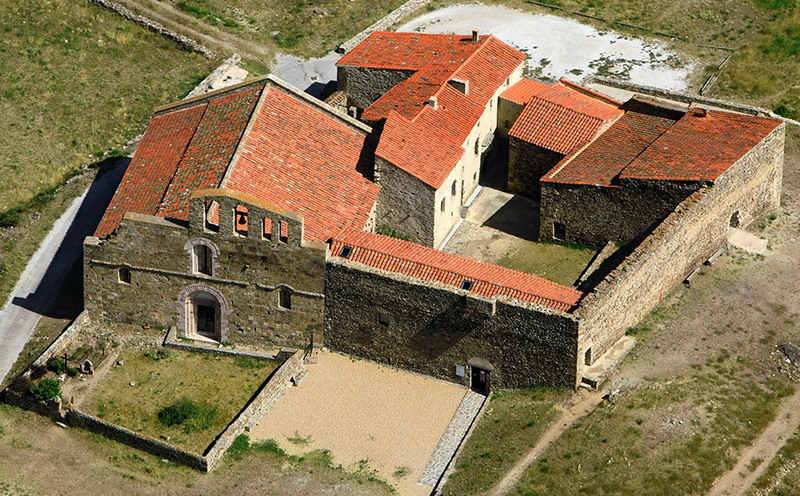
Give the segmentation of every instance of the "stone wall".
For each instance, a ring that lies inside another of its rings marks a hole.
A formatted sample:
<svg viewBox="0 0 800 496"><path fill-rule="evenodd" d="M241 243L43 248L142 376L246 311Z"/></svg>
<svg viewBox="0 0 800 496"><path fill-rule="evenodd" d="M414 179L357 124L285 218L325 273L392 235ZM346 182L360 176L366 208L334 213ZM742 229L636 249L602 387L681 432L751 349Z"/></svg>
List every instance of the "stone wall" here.
<svg viewBox="0 0 800 496"><path fill-rule="evenodd" d="M361 110L366 108L390 89L410 77L414 71L406 70L374 69L350 66L337 66L337 89L347 92L347 106L355 106Z"/></svg>
<svg viewBox="0 0 800 496"><path fill-rule="evenodd" d="M508 187L511 192L523 195L538 201L540 192L539 180L562 159L564 155L543 148L510 135L509 139L508 166Z"/></svg>
<svg viewBox="0 0 800 496"><path fill-rule="evenodd" d="M731 217L737 211L742 225L746 225L765 213L779 206L781 189L785 132L785 125L779 127L718 178L711 187L704 187L687 198L613 270L584 299L574 314L580 319L581 338L579 349L581 356L591 347L593 357L598 357L612 346L630 327L635 325L667 294L699 265L725 245Z"/></svg>
<svg viewBox="0 0 800 496"><path fill-rule="evenodd" d="M71 346L77 339L81 337L81 332L84 327L89 321L89 313L84 309L70 324L45 350L31 365L30 368L41 367L45 367L50 359L55 356L61 354Z"/></svg>
<svg viewBox="0 0 800 496"><path fill-rule="evenodd" d="M102 420L74 409L67 411L66 422L69 426L81 428L154 455L204 472L209 470L208 464L203 456L183 450L162 441L145 436L125 428Z"/></svg>
<svg viewBox="0 0 800 496"><path fill-rule="evenodd" d="M375 161L375 179L380 188L377 202L376 221L376 226L388 225L400 233L408 237L413 241L431 247L434 242L434 212L435 190L416 178L385 160L376 156Z"/></svg>
<svg viewBox="0 0 800 496"><path fill-rule="evenodd" d="M257 203L240 198L212 195L194 197L189 227L157 217L128 214L116 232L104 240L89 237L84 245L85 308L90 315L118 322L179 328L182 336L189 337L185 328L186 299L194 291L201 291L215 296L220 303L222 334L219 340L242 344L305 347L322 328L325 245L302 242L302 220L278 209L268 210ZM195 243L210 246L214 255L212 276L193 272L191 252ZM235 204L247 206L251 226L246 237L234 233L232 215ZM211 200L220 202L219 230L215 233L204 228L204 203ZM261 230L264 217L272 218L275 234L271 239L264 239ZM277 235L278 220L288 220L289 235L283 242ZM290 293L291 310L279 306L280 292ZM120 268L130 272L130 284L120 281Z"/></svg>
<svg viewBox="0 0 800 496"><path fill-rule="evenodd" d="M346 53L356 46L369 36L372 32L390 29L394 25L417 10L430 3L430 0L409 0L367 28L339 46L336 50L337 53Z"/></svg>
<svg viewBox="0 0 800 496"><path fill-rule="evenodd" d="M208 471L213 470L239 435L248 432L260 422L263 417L275 403L294 382L305 371L303 351L297 351L278 368L273 373L249 403L217 438L205 452L205 459Z"/></svg>
<svg viewBox="0 0 800 496"><path fill-rule="evenodd" d="M325 341L330 349L388 364L397 367L459 383L469 385L469 360L475 358L487 361L495 367L490 381L493 387L563 386L575 387L578 322L569 315L531 304L500 299L492 301L470 296L464 291L370 268L359 264L328 261L326 276ZM465 378L456 374L457 365L465 368Z"/></svg>
<svg viewBox="0 0 800 496"><path fill-rule="evenodd" d="M554 240L553 224L557 222L565 225L566 231L565 241L600 246L609 241L627 242L635 239L656 225L674 210L677 205L700 187L700 183L681 183L661 181L627 181L619 186L606 187L589 185L570 185L546 182L540 182L540 207L539 240Z"/></svg>
<svg viewBox="0 0 800 496"><path fill-rule="evenodd" d="M506 137L511 128L514 124L524 108L524 105L512 101L502 97L498 99L497 122L497 131L501 136Z"/></svg>

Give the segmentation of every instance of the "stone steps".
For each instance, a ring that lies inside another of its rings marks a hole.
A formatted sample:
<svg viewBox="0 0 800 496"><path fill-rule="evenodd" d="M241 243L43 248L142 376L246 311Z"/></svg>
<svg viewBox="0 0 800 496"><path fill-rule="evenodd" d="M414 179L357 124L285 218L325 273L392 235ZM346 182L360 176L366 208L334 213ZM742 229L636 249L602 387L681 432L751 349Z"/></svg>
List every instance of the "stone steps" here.
<svg viewBox="0 0 800 496"><path fill-rule="evenodd" d="M484 404L486 396L468 390L440 439L434 451L423 470L417 484L435 487L457 450L461 442L466 435L474 419Z"/></svg>

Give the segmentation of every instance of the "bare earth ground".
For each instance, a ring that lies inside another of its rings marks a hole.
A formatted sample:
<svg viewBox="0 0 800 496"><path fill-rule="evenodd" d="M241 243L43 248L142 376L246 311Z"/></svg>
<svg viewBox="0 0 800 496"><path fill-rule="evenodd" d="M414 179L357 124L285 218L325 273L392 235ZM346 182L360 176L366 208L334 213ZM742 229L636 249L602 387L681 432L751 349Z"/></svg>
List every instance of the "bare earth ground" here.
<svg viewBox="0 0 800 496"><path fill-rule="evenodd" d="M290 454L301 454L314 449L329 449L335 463L351 468L365 462L381 478L395 485L402 495L423 495L430 492L430 487L417 485L418 478L466 391L463 387L442 381L394 369L364 360L355 360L339 354L322 352L315 364L308 365L308 374L298 386L287 391L250 434L253 441L273 439Z"/></svg>

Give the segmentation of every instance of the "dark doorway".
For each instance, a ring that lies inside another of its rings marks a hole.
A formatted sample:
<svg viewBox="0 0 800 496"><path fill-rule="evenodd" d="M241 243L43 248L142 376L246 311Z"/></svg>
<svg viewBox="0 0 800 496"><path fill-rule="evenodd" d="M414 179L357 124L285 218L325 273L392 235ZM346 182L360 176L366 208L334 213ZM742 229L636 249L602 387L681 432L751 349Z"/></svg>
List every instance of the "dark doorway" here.
<svg viewBox="0 0 800 496"><path fill-rule="evenodd" d="M216 339L216 307L198 304L196 308L196 317L197 333L205 337Z"/></svg>
<svg viewBox="0 0 800 496"><path fill-rule="evenodd" d="M739 215L739 211L735 211L732 215L729 222L730 227L735 228L736 228L740 227L740 223L741 223Z"/></svg>
<svg viewBox="0 0 800 496"><path fill-rule="evenodd" d="M471 389L479 394L488 395L490 388L490 371L473 366L471 368Z"/></svg>

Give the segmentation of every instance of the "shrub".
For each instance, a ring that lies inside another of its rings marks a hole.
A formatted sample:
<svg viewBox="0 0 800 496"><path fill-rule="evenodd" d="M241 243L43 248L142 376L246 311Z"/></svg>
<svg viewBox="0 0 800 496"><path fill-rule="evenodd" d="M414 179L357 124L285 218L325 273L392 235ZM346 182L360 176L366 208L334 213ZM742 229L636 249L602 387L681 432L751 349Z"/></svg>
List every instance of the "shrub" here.
<svg viewBox="0 0 800 496"><path fill-rule="evenodd" d="M160 349L158 350L149 350L144 353L145 357L149 358L156 361L163 359L169 358L170 354L169 350Z"/></svg>
<svg viewBox="0 0 800 496"><path fill-rule="evenodd" d="M376 229L376 233L392 237L403 240L409 241L410 237L401 233L392 227L384 224L377 227Z"/></svg>
<svg viewBox="0 0 800 496"><path fill-rule="evenodd" d="M68 367L66 370L67 375L71 377L74 377L78 375L79 371L76 367Z"/></svg>
<svg viewBox="0 0 800 496"><path fill-rule="evenodd" d="M60 384L56 379L45 378L38 383L30 386L29 391L37 400L44 401L55 398L60 395L61 391Z"/></svg>
<svg viewBox="0 0 800 496"><path fill-rule="evenodd" d="M158 418L161 423L167 426L182 425L185 433L208 429L212 424L217 412L216 409L197 405L187 398L182 398L178 402L163 409L158 414Z"/></svg>
<svg viewBox="0 0 800 496"><path fill-rule="evenodd" d="M66 370L66 363L64 359L58 358L54 358L48 361L47 368L56 374L63 374Z"/></svg>

